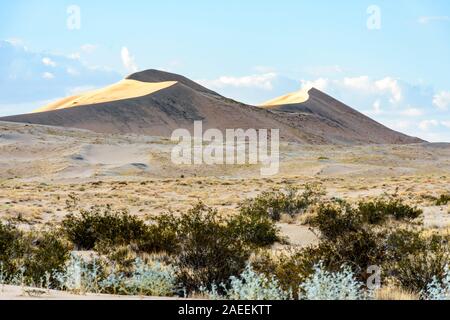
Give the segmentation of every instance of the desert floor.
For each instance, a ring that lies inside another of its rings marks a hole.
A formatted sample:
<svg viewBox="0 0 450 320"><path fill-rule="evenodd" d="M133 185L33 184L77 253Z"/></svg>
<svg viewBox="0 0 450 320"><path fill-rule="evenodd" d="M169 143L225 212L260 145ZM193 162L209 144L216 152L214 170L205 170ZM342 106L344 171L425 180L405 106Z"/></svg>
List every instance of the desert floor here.
<svg viewBox="0 0 450 320"><path fill-rule="evenodd" d="M301 189L306 183L317 182L325 188L328 197L337 197L352 201L397 193L409 202L424 209L423 223L425 228L448 232L450 228L450 208L446 206L435 206L429 197L450 193L450 144L425 144L402 146L359 146L349 147L300 145L283 143L280 150L281 157L280 174L269 178L260 176L260 166L177 166L171 163L171 151L174 144L169 139L156 137L103 135L81 130L71 130L40 126L5 123L0 123L0 219L13 221L25 230L45 228L59 223L68 212L68 203L74 199L79 207L87 208L100 204L109 204L118 209L125 208L133 214L146 218L165 212L176 214L185 211L200 200L227 215L235 213L241 201L273 188L297 187ZM317 236L299 221L284 221L278 225L282 233L293 246L304 246L317 242ZM71 295L54 293L50 294L37 293L37 297L17 287L7 287L0 295L4 298L76 298ZM103 296L89 297L96 299L109 298Z"/></svg>
<svg viewBox="0 0 450 320"><path fill-rule="evenodd" d="M422 207L425 213L423 223L428 228L447 229L450 225L449 208L436 206L427 197L450 193L450 144L425 144L402 146L359 146L349 147L300 145L283 143L280 150L281 161L279 174L268 178L260 176L260 166L207 166L178 166L171 163L171 151L174 145L169 139L156 137L101 135L87 131L62 129L50 127L5 123L0 123L0 219L5 220L14 220L24 228L40 228L60 222L67 213L67 202L71 197L76 199L78 206L87 208L99 204L110 204L116 209L126 208L133 214L146 218L165 212L179 213L189 208L200 200L224 214L233 214L241 201L273 188L297 187L301 189L306 183L317 182L325 188L329 197L337 197L352 201L396 192L411 203ZM286 221L279 225L283 233L290 238L292 245L306 245L314 242L315 236L307 228L294 221Z"/></svg>

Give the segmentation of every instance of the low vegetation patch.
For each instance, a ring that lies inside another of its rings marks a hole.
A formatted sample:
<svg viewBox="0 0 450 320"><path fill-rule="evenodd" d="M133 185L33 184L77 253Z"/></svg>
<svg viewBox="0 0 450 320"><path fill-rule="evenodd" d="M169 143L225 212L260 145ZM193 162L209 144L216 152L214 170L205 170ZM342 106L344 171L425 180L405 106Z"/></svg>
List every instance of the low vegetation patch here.
<svg viewBox="0 0 450 320"><path fill-rule="evenodd" d="M109 206L95 207L88 210L78 210L76 196L71 197L67 205L73 211L63 221L60 227L50 232L23 232L12 224L0 224L0 282L64 290L80 293L89 292L129 295L182 296L200 293L214 299L369 299L375 295L367 285L376 267L384 282L427 299L434 299L448 296L449 268L450 262L449 237L436 234L426 234L417 226L416 219L423 215L421 210L406 203L397 196L387 197L351 204L339 199L325 200L323 191L317 185L308 185L303 192L293 189L266 192L241 204L236 215L228 217L200 202L191 209L178 215L167 213L145 221L122 210L115 210ZM308 247L278 252L270 249L271 244L281 241L276 223L282 215L296 216L307 211L306 222L320 239L319 243ZM87 258L77 253L73 250L92 250L92 257Z"/></svg>
<svg viewBox="0 0 450 320"><path fill-rule="evenodd" d="M299 192L299 190L290 187L282 191L275 190L264 192L255 198L243 202L240 206L240 211L242 214L254 216L268 216L274 220L279 221L283 213L292 217L302 213L310 206L318 202L324 194L324 192L318 184L307 184L303 192Z"/></svg>

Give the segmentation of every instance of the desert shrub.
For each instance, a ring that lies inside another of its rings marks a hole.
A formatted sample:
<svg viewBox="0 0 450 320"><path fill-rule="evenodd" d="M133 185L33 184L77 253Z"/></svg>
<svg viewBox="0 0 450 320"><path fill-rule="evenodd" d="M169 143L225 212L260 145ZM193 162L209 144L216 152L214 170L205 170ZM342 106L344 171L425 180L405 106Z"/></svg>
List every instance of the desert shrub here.
<svg viewBox="0 0 450 320"><path fill-rule="evenodd" d="M445 273L442 279L440 280L435 276L432 281L427 285L427 290L421 294L425 299L432 300L450 300L450 270L447 264L445 268Z"/></svg>
<svg viewBox="0 0 450 320"><path fill-rule="evenodd" d="M300 291L299 298L305 300L364 300L370 298L371 296L370 292L363 290L363 284L356 280L350 268L346 267L342 267L340 271L332 273L328 271L320 264L315 266L313 275L300 285Z"/></svg>
<svg viewBox="0 0 450 320"><path fill-rule="evenodd" d="M374 201L359 202L358 209L359 213L362 217L366 223L373 224L382 224L386 222L389 218L393 218L397 220L412 220L417 218L424 212L416 207L410 206L406 204L400 199L393 197L386 199L378 199Z"/></svg>
<svg viewBox="0 0 450 320"><path fill-rule="evenodd" d="M144 238L147 232L147 228L144 222L135 217L130 215L125 211L118 211L112 210L110 206L104 207L95 207L91 210L81 210L79 215L71 214L66 217L63 222L63 229L69 240L73 243L80 249L90 250L94 248L96 244L101 241L115 245L128 244L132 242L136 242Z"/></svg>
<svg viewBox="0 0 450 320"><path fill-rule="evenodd" d="M391 247L390 251L397 251L396 258L388 263L391 275L406 289L416 292L424 292L429 284L435 279L439 281L445 278L446 271L446 267L450 262L450 254L447 241L439 236L433 236L429 239L422 236L418 236L412 246L400 247L393 249Z"/></svg>
<svg viewBox="0 0 450 320"><path fill-rule="evenodd" d="M267 252L262 252L256 257L252 263L256 272L263 274L268 278L274 276L277 280L280 287L283 291L292 293L293 298L298 299L299 285L307 279L314 271L315 264L319 262L320 257L316 257L314 248L312 247L299 250L284 252L274 256Z"/></svg>
<svg viewBox="0 0 450 320"><path fill-rule="evenodd" d="M398 220L411 220L417 218L423 213L420 209L404 204L401 200L392 198L388 200L380 199L373 201L360 202L356 208L342 200L323 203L319 205L316 210L316 215L308 219L308 223L312 226L317 228L325 239L332 240L350 232L356 232L366 229L372 225L378 225L382 226L391 218Z"/></svg>
<svg viewBox="0 0 450 320"><path fill-rule="evenodd" d="M91 261L87 261L79 255L72 253L68 262L61 271L53 271L53 276L57 283L56 289L65 290L77 293L84 293L88 292L93 293L97 293L101 292L101 288L99 284L103 276L103 268L99 261L95 258L91 259Z"/></svg>
<svg viewBox="0 0 450 320"><path fill-rule="evenodd" d="M128 276L121 273L118 274L114 272L110 273L106 279L99 283L100 285L105 292L119 293L131 295L162 296L173 296L177 288L177 283L176 270L173 266L166 265L158 261L152 261L146 264L142 259L137 258L134 263L132 271Z"/></svg>
<svg viewBox="0 0 450 320"><path fill-rule="evenodd" d="M177 219L176 217L178 248L176 257L178 269L178 276L188 292L198 289L203 286L209 286L214 283L225 283L231 276L240 274L245 267L247 261L250 255L250 247L231 230L226 219L219 216L216 210L210 208L200 203Z"/></svg>
<svg viewBox="0 0 450 320"><path fill-rule="evenodd" d="M23 260L24 275L28 280L30 282L36 284L40 283L45 279L45 285L50 287L55 285L56 281L52 276L52 272L56 271L61 271L64 267L66 262L69 258L70 253L69 246L54 233L42 233L40 234L31 234L25 237L26 248Z"/></svg>
<svg viewBox="0 0 450 320"><path fill-rule="evenodd" d="M284 192L282 191L275 190L264 192L255 198L244 201L240 206L240 211L245 214L253 216L255 215L264 216L269 215L273 220L278 221L280 220L282 214L286 214L290 216L294 216L303 212L311 205L317 202L324 193L318 185L306 185L305 190L302 194L296 188L287 188Z"/></svg>
<svg viewBox="0 0 450 320"><path fill-rule="evenodd" d="M72 254L70 260L62 271L55 271L54 276L57 281L57 288L77 293L105 293L127 295L173 296L177 289L176 280L176 269L169 265L164 264L158 261L152 261L145 263L141 258L136 258L132 266L127 272L119 271L105 264L105 261L95 258L91 259L87 261L78 255Z"/></svg>
<svg viewBox="0 0 450 320"><path fill-rule="evenodd" d="M450 194L441 194L439 198L437 199L436 200L436 205L438 206L447 205L450 201Z"/></svg>
<svg viewBox="0 0 450 320"><path fill-rule="evenodd" d="M16 227L10 224L3 225L0 221L0 265L2 276L5 280L9 276L10 276L16 273L20 267L20 258L24 256L25 247L23 239L23 233L19 231Z"/></svg>
<svg viewBox="0 0 450 320"><path fill-rule="evenodd" d="M179 232L178 219L174 218L174 216L170 214L164 214L154 218L152 224L148 228L146 233L143 237L139 242L138 245L141 250L148 253L159 253L157 252L176 253L179 249L179 245L178 236Z"/></svg>
<svg viewBox="0 0 450 320"><path fill-rule="evenodd" d="M280 240L279 231L274 222L268 215L263 215L250 211L245 211L232 218L228 223L230 231L238 238L242 239L243 242L259 247L269 246Z"/></svg>
<svg viewBox="0 0 450 320"><path fill-rule="evenodd" d="M11 281L23 284L34 285L46 282L46 285L50 286L55 282L51 275L52 270L57 270L63 267L69 256L69 246L54 233L29 234L19 231L14 225L4 225L0 223L0 271L2 274L2 280L6 282Z"/></svg>
<svg viewBox="0 0 450 320"><path fill-rule="evenodd" d="M203 290L203 293L207 294L210 298L215 299L242 300L287 300L292 296L289 292L282 290L278 282L273 276L269 278L263 274L256 273L250 264L248 265L239 277L232 276L229 281L229 285L221 284L224 292L222 295L218 293L217 286L213 286L211 290Z"/></svg>
<svg viewBox="0 0 450 320"><path fill-rule="evenodd" d="M320 204L317 209L316 215L309 219L308 221L310 225L317 228L320 232L322 237L328 240L333 240L344 234L351 232L357 232L363 228L364 222L361 216L346 202L331 202Z"/></svg>

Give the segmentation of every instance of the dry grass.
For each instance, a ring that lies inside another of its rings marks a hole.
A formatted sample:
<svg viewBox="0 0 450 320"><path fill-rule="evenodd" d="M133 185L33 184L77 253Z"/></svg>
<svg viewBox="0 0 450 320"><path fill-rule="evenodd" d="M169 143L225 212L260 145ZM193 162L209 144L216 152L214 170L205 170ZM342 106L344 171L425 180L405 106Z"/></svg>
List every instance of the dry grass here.
<svg viewBox="0 0 450 320"><path fill-rule="evenodd" d="M391 286L387 286L379 289L375 292L375 299L378 300L403 300L401 301L410 300L419 300L419 296L416 294L403 290L403 289Z"/></svg>

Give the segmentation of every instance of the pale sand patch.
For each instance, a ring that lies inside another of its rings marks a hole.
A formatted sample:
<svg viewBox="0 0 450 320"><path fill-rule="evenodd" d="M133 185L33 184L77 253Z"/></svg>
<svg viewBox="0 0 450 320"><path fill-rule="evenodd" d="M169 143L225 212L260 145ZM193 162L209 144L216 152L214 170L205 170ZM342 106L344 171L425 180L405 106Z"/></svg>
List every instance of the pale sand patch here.
<svg viewBox="0 0 450 320"><path fill-rule="evenodd" d="M102 89L91 91L83 94L70 97L57 101L34 111L33 113L37 113L57 110L74 107L108 102L135 98L149 95L172 86L176 84L176 81L172 81L152 83L126 79Z"/></svg>
<svg viewBox="0 0 450 320"><path fill-rule="evenodd" d="M82 295L72 294L68 292L52 290L39 289L27 287L13 286L6 285L4 286L0 286L0 300L179 300L179 298L173 297L172 298L166 297L133 296L120 296L116 295L94 294L86 294Z"/></svg>
<svg viewBox="0 0 450 320"><path fill-rule="evenodd" d="M266 102L260 106L268 108L275 106L290 104L296 104L305 102L309 99L309 95L307 90L301 90L296 92L285 95Z"/></svg>
<svg viewBox="0 0 450 320"><path fill-rule="evenodd" d="M289 244L298 247L309 247L307 246L318 244L319 240L316 234L307 226L292 224L280 223L276 225L278 226L282 235L283 236L287 237Z"/></svg>

